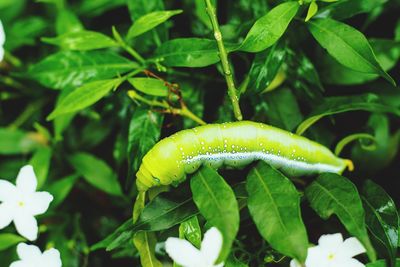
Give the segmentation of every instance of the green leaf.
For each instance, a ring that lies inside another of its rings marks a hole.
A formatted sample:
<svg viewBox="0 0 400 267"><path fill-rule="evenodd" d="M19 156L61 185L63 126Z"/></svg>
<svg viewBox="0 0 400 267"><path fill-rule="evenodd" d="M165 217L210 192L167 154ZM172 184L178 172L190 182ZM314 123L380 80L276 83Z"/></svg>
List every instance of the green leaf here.
<svg viewBox="0 0 400 267"><path fill-rule="evenodd" d="M46 189L46 191L50 192L54 197L54 199L51 204L51 207L54 208L61 204L68 195L79 178L79 175L75 174L74 174L62 178L56 181L49 185Z"/></svg>
<svg viewBox="0 0 400 267"><path fill-rule="evenodd" d="M171 17L175 15L179 14L183 12L182 10L170 10L168 11L155 11L147 14L135 20L133 24L129 29L127 36L128 39L131 39L144 33L154 28L168 20Z"/></svg>
<svg viewBox="0 0 400 267"><path fill-rule="evenodd" d="M7 155L26 154L31 152L41 146L40 142L33 133L27 133L17 129L0 128L0 155Z"/></svg>
<svg viewBox="0 0 400 267"><path fill-rule="evenodd" d="M372 49L365 36L356 29L348 25L331 19L326 18L324 19L316 19L308 22L310 32L319 43L323 47L327 50L330 55L343 65L351 69L361 72L378 74L394 85L395 85L395 81L383 69L377 60Z"/></svg>
<svg viewBox="0 0 400 267"><path fill-rule="evenodd" d="M261 93L269 86L276 76L282 64L286 58L286 46L283 42L279 42L274 45L266 50L256 54L249 72L249 79L250 81L248 85L249 92Z"/></svg>
<svg viewBox="0 0 400 267"><path fill-rule="evenodd" d="M305 19L305 22L309 21L317 12L318 10L318 6L316 2L317 1L312 1L309 6L307 13L307 15Z"/></svg>
<svg viewBox="0 0 400 267"><path fill-rule="evenodd" d="M365 133L356 133L354 134L348 135L338 142L335 148L334 153L335 155L339 156L344 147L350 143L357 140L364 141L362 140L367 140L372 143L368 145L363 145L364 150L372 150L376 149L376 141L375 137L369 134Z"/></svg>
<svg viewBox="0 0 400 267"><path fill-rule="evenodd" d="M305 194L311 206L318 214L322 218L326 220L334 214L338 217L341 222L350 234L358 239L364 246L371 261L376 261L376 254L372 246L367 233L365 219L365 215L361 200L356 187L351 181L344 177L333 173L323 173L313 183L306 188Z"/></svg>
<svg viewBox="0 0 400 267"><path fill-rule="evenodd" d="M367 180L364 185L362 191L362 198L366 215L366 223L369 230L374 238L380 246L385 248L385 252L384 256L388 257L391 263L391 267L395 265L396 254L399 241L398 237L399 233L398 229L400 228L399 217L395 204L392 199L380 186L369 180Z"/></svg>
<svg viewBox="0 0 400 267"><path fill-rule="evenodd" d="M369 263L365 266L370 267L388 267L387 262L386 264L386 260L380 260L376 261L372 263ZM395 266L397 267L400 267L400 259L398 258L397 257L396 262Z"/></svg>
<svg viewBox="0 0 400 267"><path fill-rule="evenodd" d="M75 154L68 158L69 162L78 173L83 176L86 181L95 187L111 195L122 196L122 192L118 180L118 178L111 168L102 160L90 154L81 152Z"/></svg>
<svg viewBox="0 0 400 267"><path fill-rule="evenodd" d="M56 22L56 31L58 35L61 35L70 32L80 31L84 29L84 28L78 17L71 11L67 9L60 9L57 15Z"/></svg>
<svg viewBox="0 0 400 267"><path fill-rule="evenodd" d="M215 40L196 38L178 38L165 42L159 47L157 49L155 53L157 59L161 61L161 64L172 67L203 67L211 65L216 63L220 61L218 54L218 49Z"/></svg>
<svg viewBox="0 0 400 267"><path fill-rule="evenodd" d="M350 111L361 110L373 112L390 113L400 116L400 110L382 103L377 95L368 93L368 94L349 96L337 97L333 97L325 98L324 102L317 106L311 113L297 128L296 133L300 135L304 133L309 127L322 118L326 116Z"/></svg>
<svg viewBox="0 0 400 267"><path fill-rule="evenodd" d="M283 35L292 19L296 14L299 8L298 2L293 1L291 2L286 2L279 5L274 8L265 15L257 20L248 33L246 37L238 49L239 50L249 52L259 52L271 46Z"/></svg>
<svg viewBox="0 0 400 267"><path fill-rule="evenodd" d="M108 51L89 51L85 52L63 51L47 57L29 69L28 77L37 81L44 86L54 89L74 88L91 81L111 78L122 74L130 70L137 68L138 64L116 54Z"/></svg>
<svg viewBox="0 0 400 267"><path fill-rule="evenodd" d="M162 96L164 97L168 95L168 88L165 83L161 80L153 78L131 78L127 80L139 91L146 94L156 96Z"/></svg>
<svg viewBox="0 0 400 267"><path fill-rule="evenodd" d="M182 232L184 237L191 243L199 249L200 249L202 237L201 239L201 229L198 221L197 216L194 216L189 219L181 223L179 230L180 234Z"/></svg>
<svg viewBox="0 0 400 267"><path fill-rule="evenodd" d="M103 240L94 245L91 249L94 250L101 248L107 248L107 250L113 250L129 242L133 235L139 231L159 231L169 229L174 226L185 221L198 213L192 199L181 200L177 200L166 194L161 194L153 199L150 203L146 205L135 224L133 222L131 218L122 225L113 233Z"/></svg>
<svg viewBox="0 0 400 267"><path fill-rule="evenodd" d="M37 178L37 189L41 189L42 187L45 183L47 179L47 176L49 171L51 158L52 156L52 149L49 147L42 147L38 149L37 149L28 163L32 165Z"/></svg>
<svg viewBox="0 0 400 267"><path fill-rule="evenodd" d="M247 178L248 205L249 210L258 230L263 237L274 249L287 256L298 259L300 262L304 262L307 255L308 241L306 229L302 220L300 213L300 195L290 180L274 168L263 162L259 162L250 172Z"/></svg>
<svg viewBox="0 0 400 267"><path fill-rule="evenodd" d="M155 247L157 242L156 238L155 233L145 232L142 232L138 233L134 236L133 241L136 247L140 254L141 266L146 267L163 267L163 265L155 256Z"/></svg>
<svg viewBox="0 0 400 267"><path fill-rule="evenodd" d="M101 33L92 31L81 30L79 31L68 32L59 36L51 38L49 37L43 37L41 40L46 43L54 45L59 46L63 49L68 50L75 50L82 51L99 49L119 46L114 40L107 36Z"/></svg>
<svg viewBox="0 0 400 267"><path fill-rule="evenodd" d="M220 262L226 259L228 255L239 228L239 214L238 205L233 191L221 176L214 170L207 166L203 166L195 173L190 182L191 191L193 195L193 199L200 212L206 219L210 226L216 226L223 236L223 247L217 262Z"/></svg>
<svg viewBox="0 0 400 267"><path fill-rule="evenodd" d="M159 113L151 111L147 109L141 108L137 108L131 118L129 126L128 140L128 144L127 151L128 155L129 173L132 173L132 174L128 176L133 176L133 173L138 170L142 161L143 156L149 151L158 140L160 136L160 130L162 126L163 117Z"/></svg>
<svg viewBox="0 0 400 267"><path fill-rule="evenodd" d="M2 233L4 234L0 234L0 251L6 250L7 249L22 242L27 241L22 237L14 234L8 233Z"/></svg>
<svg viewBox="0 0 400 267"><path fill-rule="evenodd" d="M380 76L376 74L369 74L356 71L347 68L340 64L334 59L331 56L327 55L322 57L321 72L324 82L331 84L346 85L360 84L377 79ZM400 59L400 42L387 39L370 39L369 41L375 53L377 59L380 64L385 71L392 69Z"/></svg>
<svg viewBox="0 0 400 267"><path fill-rule="evenodd" d="M118 87L123 80L119 78L117 79L103 80L90 82L85 84L78 88L77 88L60 100L56 107L47 118L47 120L51 120L58 116L78 111L90 106L95 103L106 95L112 90Z"/></svg>
<svg viewBox="0 0 400 267"><path fill-rule="evenodd" d="M369 12L387 2L389 0L341 0L334 3L326 6L319 11L316 17L321 18L329 17L338 20L343 20L354 16L358 14L365 13L369 13Z"/></svg>

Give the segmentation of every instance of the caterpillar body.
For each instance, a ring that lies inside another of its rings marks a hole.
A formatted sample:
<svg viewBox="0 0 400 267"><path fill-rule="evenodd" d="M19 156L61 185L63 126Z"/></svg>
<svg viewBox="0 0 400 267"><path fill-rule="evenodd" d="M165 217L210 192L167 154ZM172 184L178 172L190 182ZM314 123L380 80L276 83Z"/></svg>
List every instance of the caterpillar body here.
<svg viewBox="0 0 400 267"><path fill-rule="evenodd" d="M210 124L180 131L158 142L144 157L141 165L136 175L136 183L139 191L145 191L154 186L178 183L185 179L187 174L195 172L202 164L206 164L214 168L218 168L224 165L228 167L242 167L256 160L262 160L279 169L288 176L298 176L316 174L324 172L342 173L347 167L352 170L353 166L351 161L337 157L327 148L322 145L303 137L266 124L249 121L241 121L219 124Z"/></svg>

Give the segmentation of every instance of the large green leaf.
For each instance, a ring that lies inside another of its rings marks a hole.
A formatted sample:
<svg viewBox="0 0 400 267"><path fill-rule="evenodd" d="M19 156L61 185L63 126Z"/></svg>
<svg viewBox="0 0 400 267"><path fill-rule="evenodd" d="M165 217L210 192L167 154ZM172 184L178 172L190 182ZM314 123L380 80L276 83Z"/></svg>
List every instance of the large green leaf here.
<svg viewBox="0 0 400 267"><path fill-rule="evenodd" d="M129 29L127 36L128 39L131 39L144 33L156 27L166 21L171 17L178 14L182 13L182 10L170 10L166 11L155 11L147 14L135 20L133 24Z"/></svg>
<svg viewBox="0 0 400 267"><path fill-rule="evenodd" d="M162 44L156 51L156 58L161 61L161 63L167 66L174 67L203 67L217 63L220 59L218 55L218 49L215 40L196 38L180 38L176 39L173 39Z"/></svg>
<svg viewBox="0 0 400 267"><path fill-rule="evenodd" d="M263 162L259 162L250 172L247 178L248 206L251 215L256 225L258 230L265 240L275 249L281 253L292 258L296 258L301 262L305 261L307 253L308 241L306 229L300 214L300 195L290 180L274 168Z"/></svg>
<svg viewBox="0 0 400 267"><path fill-rule="evenodd" d="M148 204L146 205L135 224L131 218L127 221L109 236L92 247L92 250L103 248L107 248L107 250L112 250L121 246L122 246L131 239L133 235L139 231L158 231L165 230L185 221L198 213L192 199L188 199L180 201L172 198L173 197L163 194L161 194L155 198Z"/></svg>
<svg viewBox="0 0 400 267"><path fill-rule="evenodd" d="M52 149L49 147L44 147L46 146L39 148L35 151L35 152L30 160L29 164L33 166L37 179L37 189L41 189L44 184L45 184L50 167L50 163L52 155Z"/></svg>
<svg viewBox="0 0 400 267"><path fill-rule="evenodd" d="M128 144L127 150L128 154L129 169L129 173L131 173L138 170L141 163L143 157L158 140L160 136L160 131L163 119L163 117L158 113L142 108L138 108L134 112L130 121L129 127ZM132 177L132 174L128 175Z"/></svg>
<svg viewBox="0 0 400 267"><path fill-rule="evenodd" d="M295 0L290 2L286 2L279 5L274 8L265 15L257 20L250 30L242 43L238 49L242 51L251 52L259 52L271 46L283 35L292 19L296 14L299 8L299 4Z"/></svg>
<svg viewBox="0 0 400 267"><path fill-rule="evenodd" d="M390 196L378 185L368 179L364 185L362 191L362 198L366 215L366 223L368 228L372 235L379 245L379 248L384 248L385 251L384 256L388 256L392 267L394 267L395 263L397 248L399 240L398 236L399 234L399 216L394 202Z"/></svg>
<svg viewBox="0 0 400 267"><path fill-rule="evenodd" d="M119 86L123 79L117 78L118 79L101 80L97 81L93 81L83 85L81 87L77 88L60 100L56 107L52 112L47 118L47 120L51 120L58 116L67 114L75 112L83 109L90 106L95 103L110 92L112 90Z"/></svg>
<svg viewBox="0 0 400 267"><path fill-rule="evenodd" d="M155 253L155 247L157 243L157 239L156 238L155 233L147 232L139 232L134 236L133 241L136 247L140 254L141 266L146 267L161 267L164 265L156 258Z"/></svg>
<svg viewBox="0 0 400 267"><path fill-rule="evenodd" d="M210 226L216 226L223 236L223 247L218 260L220 262L226 259L228 255L239 228L239 221L240 223L238 204L236 200L234 192L221 176L213 169L207 166L203 166L197 171L191 179L190 184L191 190L193 195L193 199L200 212L206 219Z"/></svg>
<svg viewBox="0 0 400 267"><path fill-rule="evenodd" d="M87 82L91 81L111 78L119 75L138 67L138 64L116 54L108 51L89 51L85 52L63 51L51 55L45 58L41 61L32 66L27 74L29 78L33 79L45 86L53 89L76 88Z"/></svg>
<svg viewBox="0 0 400 267"><path fill-rule="evenodd" d="M372 74L364 73L352 70L340 64L334 59L330 55L322 56L321 65L321 75L324 81L325 82L331 84L347 85L360 84L377 79L380 76L377 74ZM387 39L370 39L369 41L374 51L378 61L381 65L384 70L387 71L393 68L400 59L400 42Z"/></svg>
<svg viewBox="0 0 400 267"><path fill-rule="evenodd" d="M371 47L364 35L356 29L348 25L331 19L326 18L324 19L316 19L308 22L310 32L319 43L323 47L327 50L330 55L343 65L349 68L360 72L378 74L390 82L395 85L395 81L385 72L377 60Z"/></svg>
<svg viewBox="0 0 400 267"><path fill-rule="evenodd" d="M22 131L18 129L0 128L0 155L7 155L24 154L29 153L41 146L40 142L41 140L37 138L35 134L31 133L27 133Z"/></svg>
<svg viewBox="0 0 400 267"><path fill-rule="evenodd" d="M21 236L9 233L2 233L4 234L0 234L0 252L20 243L25 241L25 238L21 237Z"/></svg>
<svg viewBox="0 0 400 267"><path fill-rule="evenodd" d="M380 260L370 263L367 264L366 267L388 267L386 260ZM395 266L397 267L400 267L400 259L398 258L397 257L396 262Z"/></svg>
<svg viewBox="0 0 400 267"><path fill-rule="evenodd" d="M59 46L63 49L68 50L76 50L81 51L98 49L105 48L114 47L118 46L117 42L105 35L101 33L92 31L81 30L77 31L68 32L59 36L51 38L47 37L42 38L42 41L46 43Z"/></svg>
<svg viewBox="0 0 400 267"><path fill-rule="evenodd" d="M86 181L95 187L109 194L117 196L122 196L122 192L118 180L118 178L112 169L108 166L106 162L90 154L81 152L73 155L69 158L69 162L78 173L83 176Z"/></svg>
<svg viewBox="0 0 400 267"><path fill-rule="evenodd" d="M400 110L382 103L377 95L368 93L368 94L349 96L331 97L327 98L313 110L309 116L297 127L296 133L301 134L305 132L309 127L322 118L326 116L350 111L361 110L373 112L390 113L400 116Z"/></svg>
<svg viewBox="0 0 400 267"><path fill-rule="evenodd" d="M139 91L146 94L156 96L164 96L164 97L168 95L168 88L165 83L164 81L157 79L148 77L146 78L139 77L137 78L132 78L128 79L129 83Z"/></svg>
<svg viewBox="0 0 400 267"><path fill-rule="evenodd" d="M351 181L344 177L333 173L323 173L315 181L306 188L305 194L311 206L318 214L322 218L326 220L334 214L336 215L351 235L359 239L359 240L364 246L371 261L376 260L376 254L368 236L365 220L365 213L362 204L361 199L355 186Z"/></svg>
<svg viewBox="0 0 400 267"><path fill-rule="evenodd" d="M354 16L358 14L371 12L374 9L380 6L389 0L341 0L334 3L330 4L323 8L319 10L318 14L314 17L322 18L329 17L338 20L343 20Z"/></svg>

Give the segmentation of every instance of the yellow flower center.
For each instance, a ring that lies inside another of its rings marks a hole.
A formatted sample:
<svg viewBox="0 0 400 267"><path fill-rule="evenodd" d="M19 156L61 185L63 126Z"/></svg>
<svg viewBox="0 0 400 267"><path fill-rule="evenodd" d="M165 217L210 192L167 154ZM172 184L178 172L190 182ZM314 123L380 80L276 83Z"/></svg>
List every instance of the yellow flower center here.
<svg viewBox="0 0 400 267"><path fill-rule="evenodd" d="M19 207L22 207L26 204L22 201L19 201L18 204Z"/></svg>
<svg viewBox="0 0 400 267"><path fill-rule="evenodd" d="M333 253L330 253L328 256L328 260L333 260L335 256Z"/></svg>

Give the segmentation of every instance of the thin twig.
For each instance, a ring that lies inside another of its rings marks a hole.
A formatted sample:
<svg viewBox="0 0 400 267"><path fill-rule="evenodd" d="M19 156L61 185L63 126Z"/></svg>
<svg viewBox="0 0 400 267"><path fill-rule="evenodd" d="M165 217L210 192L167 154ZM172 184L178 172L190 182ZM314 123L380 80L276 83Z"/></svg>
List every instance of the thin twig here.
<svg viewBox="0 0 400 267"><path fill-rule="evenodd" d="M228 94L231 100L232 105L235 116L237 120L242 120L242 116L239 104L239 100L235 86L233 76L230 65L228 59L228 55L226 49L224 45L222 36L216 16L215 9L212 4L210 0L205 0L206 8L208 14L211 21L214 32L214 36L217 42L218 47L219 51L219 55L228 89Z"/></svg>

